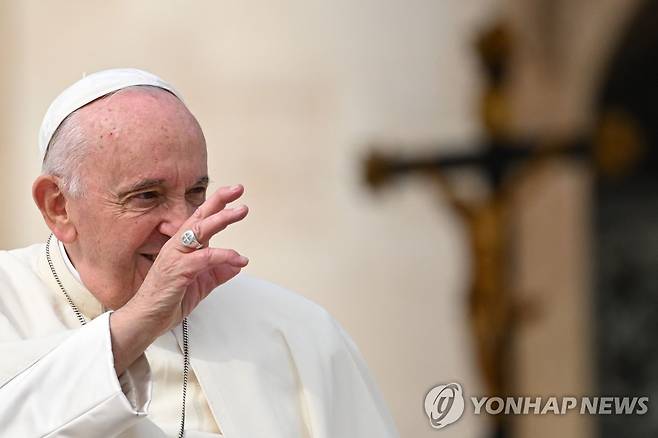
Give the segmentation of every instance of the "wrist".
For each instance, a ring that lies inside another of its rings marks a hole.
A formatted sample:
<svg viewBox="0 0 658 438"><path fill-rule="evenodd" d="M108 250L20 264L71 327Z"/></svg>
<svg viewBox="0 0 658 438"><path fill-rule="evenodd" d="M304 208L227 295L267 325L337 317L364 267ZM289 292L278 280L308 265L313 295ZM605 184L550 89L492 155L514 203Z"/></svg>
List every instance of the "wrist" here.
<svg viewBox="0 0 658 438"><path fill-rule="evenodd" d="M148 347L159 335L158 330L137 312L127 307L127 305L115 311L110 316L110 329L112 345L112 349L117 376L120 376Z"/></svg>

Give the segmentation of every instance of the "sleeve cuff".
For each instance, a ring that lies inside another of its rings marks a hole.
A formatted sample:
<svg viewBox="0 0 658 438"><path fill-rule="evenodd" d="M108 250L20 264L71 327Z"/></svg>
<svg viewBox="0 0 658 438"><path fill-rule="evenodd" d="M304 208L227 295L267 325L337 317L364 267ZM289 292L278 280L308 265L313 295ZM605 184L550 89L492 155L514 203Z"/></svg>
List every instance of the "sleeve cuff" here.
<svg viewBox="0 0 658 438"><path fill-rule="evenodd" d="M130 405L135 415L147 415L151 399L152 391L151 369L145 354L142 354L118 379L122 391L127 401Z"/></svg>
<svg viewBox="0 0 658 438"><path fill-rule="evenodd" d="M72 332L70 336L0 388L0 423L2 427L2 436L40 436L44 437L89 436L88 431L94 431L94 436L113 437L132 427L144 417L150 401L152 384L149 365L144 354L118 379L114 366L109 321L109 311L94 319L84 326Z"/></svg>

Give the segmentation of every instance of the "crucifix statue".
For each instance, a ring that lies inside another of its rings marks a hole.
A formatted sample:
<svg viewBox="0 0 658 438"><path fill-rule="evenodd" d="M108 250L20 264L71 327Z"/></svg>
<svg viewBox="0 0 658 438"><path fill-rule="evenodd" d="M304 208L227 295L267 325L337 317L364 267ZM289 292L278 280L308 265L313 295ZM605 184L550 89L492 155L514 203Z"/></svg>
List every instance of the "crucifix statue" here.
<svg viewBox="0 0 658 438"><path fill-rule="evenodd" d="M363 164L363 173L367 186L375 191L401 177L418 174L428 177L441 191L444 197L462 219L467 229L473 263L472 278L468 299L470 325L475 342L479 369L484 379L487 395L504 397L515 393L510 383L510 376L515 370L510 354L518 324L531 319L538 311L537 305L530 302L520 302L511 289L508 278L510 263L510 242L513 238L509 224L512 190L520 178L550 160L557 158L579 159L594 163L593 167L609 175L621 172L638 158L639 151L632 127L621 114L608 113L597 134L558 143L540 139L520 140L511 134L509 104L505 91L508 62L511 46L509 34L504 26L496 25L485 32L477 42L477 49L485 73L486 85L480 104L480 117L488 138L476 153L457 153L418 157L385 155L375 151L383 145L374 145L374 150ZM462 170L476 170L487 182L488 194L474 201L463 197L448 176L458 176ZM510 436L509 427L504 416L495 416L495 437Z"/></svg>

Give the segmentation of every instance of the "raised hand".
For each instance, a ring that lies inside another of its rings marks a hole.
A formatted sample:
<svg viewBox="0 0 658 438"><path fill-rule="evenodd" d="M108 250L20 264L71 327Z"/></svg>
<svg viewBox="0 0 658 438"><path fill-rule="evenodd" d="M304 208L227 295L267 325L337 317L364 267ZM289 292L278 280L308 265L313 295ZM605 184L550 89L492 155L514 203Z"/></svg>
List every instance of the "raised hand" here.
<svg viewBox="0 0 658 438"><path fill-rule="evenodd" d="M112 314L110 321L117 374L123 372L159 335L180 323L183 318L190 314L199 303L219 285L234 277L248 263L248 259L231 249L212 248L208 246L210 238L230 225L243 219L249 213L246 206L226 208L227 204L236 200L243 194L243 186L221 187L201 205L183 224L175 235L164 245L140 288L128 303ZM204 248L198 249L189 248L181 243L180 236L187 230L192 230Z"/></svg>

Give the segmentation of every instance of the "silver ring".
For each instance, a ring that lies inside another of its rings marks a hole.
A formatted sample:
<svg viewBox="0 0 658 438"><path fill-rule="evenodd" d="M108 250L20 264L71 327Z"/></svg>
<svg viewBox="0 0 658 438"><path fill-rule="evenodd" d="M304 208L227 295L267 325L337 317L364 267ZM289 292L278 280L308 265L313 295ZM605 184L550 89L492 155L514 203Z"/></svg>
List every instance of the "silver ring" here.
<svg viewBox="0 0 658 438"><path fill-rule="evenodd" d="M191 248L197 250L204 246L198 241L197 237L194 232L190 228L181 234L180 239L181 243L186 247Z"/></svg>

